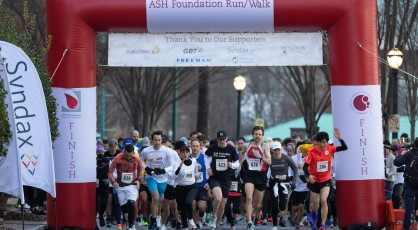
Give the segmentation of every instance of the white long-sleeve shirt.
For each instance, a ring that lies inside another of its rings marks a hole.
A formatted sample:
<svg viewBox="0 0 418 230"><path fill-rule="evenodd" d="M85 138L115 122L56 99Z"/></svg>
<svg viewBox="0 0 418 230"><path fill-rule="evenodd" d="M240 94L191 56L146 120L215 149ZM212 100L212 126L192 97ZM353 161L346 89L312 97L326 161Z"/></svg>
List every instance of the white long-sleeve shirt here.
<svg viewBox="0 0 418 230"><path fill-rule="evenodd" d="M175 161L173 158L174 154L178 154L173 150L164 146L161 146L158 150L153 147L154 146L150 146L142 150L140 157L141 161L146 161L146 167L153 168L151 169L161 168L165 169L166 173L165 174L157 175L155 173L152 175L147 175L147 178L151 178L155 179L158 183L163 183L168 181L170 175L173 173Z"/></svg>

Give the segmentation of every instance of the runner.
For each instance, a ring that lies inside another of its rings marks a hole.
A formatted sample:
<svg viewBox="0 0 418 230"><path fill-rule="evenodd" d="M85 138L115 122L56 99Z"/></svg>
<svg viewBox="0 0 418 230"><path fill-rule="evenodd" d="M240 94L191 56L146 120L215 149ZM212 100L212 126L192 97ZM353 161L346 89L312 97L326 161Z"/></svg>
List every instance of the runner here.
<svg viewBox="0 0 418 230"><path fill-rule="evenodd" d="M173 172L173 167L174 161L173 156L173 150L162 145L162 131L154 131L151 136L152 146L145 148L142 152L140 157L142 161L146 162L146 166L145 170L147 174L146 179L147 185L152 197L151 208L152 215L151 222L148 228L150 230L154 230L158 229L157 220L157 215L160 221L162 217L157 214L161 212L161 203L167 184L168 179L168 175Z"/></svg>
<svg viewBox="0 0 418 230"><path fill-rule="evenodd" d="M134 230L135 228L134 222L136 209L135 205L138 197L138 190L140 186L140 180L143 178L142 171L143 170L141 161L138 157L134 156L134 150L133 145L125 145L123 153L116 156L112 162L110 169L109 167L108 175L109 179L113 185L113 188L117 190L119 202L123 213L128 213L128 230ZM117 172L117 179L114 178L113 173L116 168Z"/></svg>
<svg viewBox="0 0 418 230"><path fill-rule="evenodd" d="M239 165L239 159L236 151L234 147L227 144L227 136L226 132L221 130L217 132L217 144L209 146L205 154L206 156L205 163L209 177L207 185L204 185L210 187L214 197L213 204L213 215L210 221L209 226L213 229L219 227L222 220L223 215L226 202L228 197L231 184L231 180L230 173L231 169L236 169Z"/></svg>
<svg viewBox="0 0 418 230"><path fill-rule="evenodd" d="M290 198L292 205L291 211L292 215L291 220L294 224L296 229L299 229L305 212L305 206L304 208L305 201L309 191L307 187L306 178L303 171L304 158L308 150L307 147L311 146L311 144L302 144L297 147L297 153L291 157L298 169L298 176L296 179L296 188L292 192Z"/></svg>
<svg viewBox="0 0 418 230"><path fill-rule="evenodd" d="M196 229L196 225L193 219L193 209L192 204L196 197L197 193L197 189L196 184L198 172L198 166L195 159L190 159L190 150L188 146L182 146L181 149L181 162L174 174L177 176L175 181L176 187L175 187L177 207L180 214L183 229Z"/></svg>
<svg viewBox="0 0 418 230"><path fill-rule="evenodd" d="M252 221L252 215L259 212L260 209L264 191L267 183L267 171L268 167L271 163L271 157L269 145L263 142L264 128L260 126L253 126L252 133L253 139L249 142L248 147L243 150L244 154L241 154L240 159L240 164L242 161L242 177L244 185L246 197L246 205L247 229L254 229L254 225Z"/></svg>
<svg viewBox="0 0 418 230"><path fill-rule="evenodd" d="M269 176L270 201L272 202L272 210L273 226L272 230L277 230L278 223L277 218L279 213L279 209L283 213L286 209L289 192L287 185L290 181L288 174L289 170L289 166L291 168L294 176L291 182L290 187L294 190L296 186L297 172L297 168L295 164L289 155L283 154L280 151L282 147L279 142L273 142L269 145L273 153L271 160L271 164L268 172ZM281 222L283 227L285 221L281 217Z"/></svg>
<svg viewBox="0 0 418 230"><path fill-rule="evenodd" d="M232 169L231 172L231 185L229 195L229 197L226 204L225 211L225 216L227 217L227 221L230 225L230 230L235 230L235 225L237 220L238 221L239 220L240 212L240 205L242 194L242 186L240 174L241 167L240 166L236 169ZM231 210L231 204L233 208ZM238 156L239 158L239 154L238 152Z"/></svg>
<svg viewBox="0 0 418 230"><path fill-rule="evenodd" d="M197 227L201 229L204 221L203 218L207 208L208 192L205 188L205 184L207 183L207 176L205 163L204 159L205 155L202 151L203 147L201 144L202 142L197 139L193 139L191 143L192 152L190 156L191 159L195 159L198 165L198 171L196 184L198 189L196 198L193 203L194 213L194 220L197 226Z"/></svg>
<svg viewBox="0 0 418 230"><path fill-rule="evenodd" d="M111 226L113 219L120 223L121 221L121 212L119 202L118 200L116 191L113 191L113 187L112 183L109 183L109 189L108 193L109 193L108 197L106 213L107 213L106 222L106 227L111 227ZM104 157L110 160L111 161L121 152L119 149L117 140L113 139L109 140L109 146L108 150L104 153Z"/></svg>
<svg viewBox="0 0 418 230"><path fill-rule="evenodd" d="M174 172L173 172L168 175L168 177L167 186L164 195L162 206L161 225L160 230L165 230L166 228L165 226L167 222L167 220L170 214L171 207L173 206L175 207L172 213L173 216L176 221L176 226L180 226L179 222L180 220L178 214L176 201L175 188L175 180L177 176ZM180 155L180 149L185 145L183 141L176 141L174 147L174 151L172 151L172 156L174 160L173 168L175 169L179 166L181 162Z"/></svg>
<svg viewBox="0 0 418 230"><path fill-rule="evenodd" d="M310 191L310 197L312 205L312 226L316 226L316 222L318 218L318 213L319 203L321 202L322 206L321 211L321 221L320 230L325 230L325 223L327 219L328 209L327 200L332 184L331 177L332 177L330 172L333 155L337 152L347 150L347 146L343 140L339 129L334 127L334 136L341 142L341 146L337 147L328 145L329 137L328 133L324 132L319 132L315 138L317 145L312 149L308 153L304 160L305 162L303 169L306 176L309 180L308 187Z"/></svg>

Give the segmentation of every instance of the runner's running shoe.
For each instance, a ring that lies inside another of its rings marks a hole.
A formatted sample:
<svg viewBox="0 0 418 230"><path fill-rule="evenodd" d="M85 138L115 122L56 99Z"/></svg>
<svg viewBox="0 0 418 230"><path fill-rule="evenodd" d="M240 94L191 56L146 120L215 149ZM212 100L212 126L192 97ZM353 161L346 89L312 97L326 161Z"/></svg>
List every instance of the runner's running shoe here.
<svg viewBox="0 0 418 230"><path fill-rule="evenodd" d="M156 222L153 223L148 226L148 230L158 230L158 227Z"/></svg>
<svg viewBox="0 0 418 230"><path fill-rule="evenodd" d="M188 221L189 229L196 229L196 225L193 219L189 219Z"/></svg>
<svg viewBox="0 0 418 230"><path fill-rule="evenodd" d="M332 228L333 226L333 222L331 218L327 219L327 220L325 224L325 227L328 228Z"/></svg>
<svg viewBox="0 0 418 230"><path fill-rule="evenodd" d="M212 217L209 223L209 227L215 229L216 227L216 219L217 221L216 217L212 216Z"/></svg>
<svg viewBox="0 0 418 230"><path fill-rule="evenodd" d="M255 229L255 225L251 222L247 224L247 230L254 230Z"/></svg>

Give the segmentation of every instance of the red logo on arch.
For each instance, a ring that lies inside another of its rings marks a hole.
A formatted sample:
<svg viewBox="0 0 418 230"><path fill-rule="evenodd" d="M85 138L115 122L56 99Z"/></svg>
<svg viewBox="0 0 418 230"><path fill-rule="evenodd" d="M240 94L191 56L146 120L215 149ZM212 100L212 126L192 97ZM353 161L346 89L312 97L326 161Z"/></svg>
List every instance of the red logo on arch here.
<svg viewBox="0 0 418 230"><path fill-rule="evenodd" d="M368 112L371 108L373 104L370 95L363 91L362 92L358 92L354 95L353 96L351 100L351 108L358 113L364 113Z"/></svg>

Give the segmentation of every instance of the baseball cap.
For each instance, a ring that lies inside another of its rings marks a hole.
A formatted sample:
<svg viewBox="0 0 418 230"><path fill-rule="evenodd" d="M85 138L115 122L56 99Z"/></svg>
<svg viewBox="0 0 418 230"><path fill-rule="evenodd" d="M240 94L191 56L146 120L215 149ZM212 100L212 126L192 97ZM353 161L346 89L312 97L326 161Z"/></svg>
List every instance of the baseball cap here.
<svg viewBox="0 0 418 230"><path fill-rule="evenodd" d="M278 142L270 142L270 148L273 150L277 149L281 149L282 147L280 143Z"/></svg>
<svg viewBox="0 0 418 230"><path fill-rule="evenodd" d="M181 137L179 140L184 142L186 145L188 141L187 137Z"/></svg>
<svg viewBox="0 0 418 230"><path fill-rule="evenodd" d="M150 141L148 137L143 137L145 138L142 138L141 142L141 146L144 147L146 147L150 146Z"/></svg>
<svg viewBox="0 0 418 230"><path fill-rule="evenodd" d="M123 145L129 145L129 144L133 145L133 140L131 138L128 138L124 139Z"/></svg>
<svg viewBox="0 0 418 230"><path fill-rule="evenodd" d="M221 130L217 132L217 139L226 139L227 137L227 135L225 131Z"/></svg>
<svg viewBox="0 0 418 230"><path fill-rule="evenodd" d="M180 148L180 151L186 151L190 152L190 148L188 146L184 145Z"/></svg>

